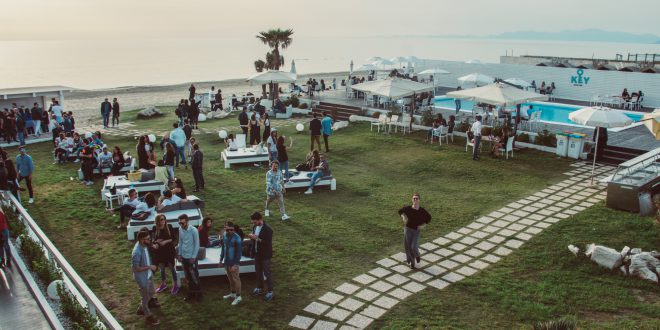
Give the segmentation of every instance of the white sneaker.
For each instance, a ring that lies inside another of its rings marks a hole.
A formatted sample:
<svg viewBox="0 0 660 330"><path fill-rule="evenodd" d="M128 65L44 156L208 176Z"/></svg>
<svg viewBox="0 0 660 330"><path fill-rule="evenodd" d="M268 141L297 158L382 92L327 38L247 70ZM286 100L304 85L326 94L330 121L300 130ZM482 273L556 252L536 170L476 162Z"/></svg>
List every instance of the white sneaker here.
<svg viewBox="0 0 660 330"><path fill-rule="evenodd" d="M94 184L94 182L93 181L89 181L85 184L88 186L90 186Z"/></svg>
<svg viewBox="0 0 660 330"><path fill-rule="evenodd" d="M284 221L289 220L290 218L287 214L283 214L281 219Z"/></svg>
<svg viewBox="0 0 660 330"><path fill-rule="evenodd" d="M232 293L223 296L223 299L227 300L230 299L234 299L236 298L236 294L232 292Z"/></svg>
<svg viewBox="0 0 660 330"><path fill-rule="evenodd" d="M34 202L33 198L30 198L29 201L30 205L31 204Z"/></svg>
<svg viewBox="0 0 660 330"><path fill-rule="evenodd" d="M78 158L74 160L74 163L76 163L80 162L80 158L79 160Z"/></svg>
<svg viewBox="0 0 660 330"><path fill-rule="evenodd" d="M313 191L311 188L307 190L303 193L306 194L312 194L313 192Z"/></svg>
<svg viewBox="0 0 660 330"><path fill-rule="evenodd" d="M264 215L265 217L269 217L270 215L269 210L267 209L264 211Z"/></svg>
<svg viewBox="0 0 660 330"><path fill-rule="evenodd" d="M235 306L239 304L242 300L241 296L236 296L236 297L231 304L233 306Z"/></svg>

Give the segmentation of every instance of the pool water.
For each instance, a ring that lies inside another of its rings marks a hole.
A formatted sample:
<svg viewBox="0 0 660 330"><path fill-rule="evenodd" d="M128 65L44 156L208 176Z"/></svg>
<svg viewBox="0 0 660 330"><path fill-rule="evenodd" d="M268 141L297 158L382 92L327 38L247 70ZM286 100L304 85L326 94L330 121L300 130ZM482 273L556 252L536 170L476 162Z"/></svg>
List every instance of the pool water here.
<svg viewBox="0 0 660 330"><path fill-rule="evenodd" d="M532 111L528 111L530 116L532 112L541 111L540 121L564 124L578 125L569 119L569 114L581 108L580 106L568 105L556 103L542 102L531 102L522 104L521 111L527 111L528 107L532 104ZM443 96L434 97L434 106L447 109L456 109L455 99ZM474 105L474 101L461 100L461 111L471 111ZM630 112L625 112L625 114L635 122L640 121L644 115ZM510 109L515 109L515 107L511 107Z"/></svg>

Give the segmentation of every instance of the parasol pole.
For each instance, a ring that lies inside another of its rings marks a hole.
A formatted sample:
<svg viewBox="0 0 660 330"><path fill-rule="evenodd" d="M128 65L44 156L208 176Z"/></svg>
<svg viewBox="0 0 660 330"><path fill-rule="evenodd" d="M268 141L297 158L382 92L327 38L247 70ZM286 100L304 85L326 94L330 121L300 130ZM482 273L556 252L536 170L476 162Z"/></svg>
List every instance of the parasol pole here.
<svg viewBox="0 0 660 330"><path fill-rule="evenodd" d="M594 157L592 166L591 181L591 185L593 186L594 177L596 158L597 158L598 146L599 138L600 128L601 127L597 126L596 141L594 155Z"/></svg>

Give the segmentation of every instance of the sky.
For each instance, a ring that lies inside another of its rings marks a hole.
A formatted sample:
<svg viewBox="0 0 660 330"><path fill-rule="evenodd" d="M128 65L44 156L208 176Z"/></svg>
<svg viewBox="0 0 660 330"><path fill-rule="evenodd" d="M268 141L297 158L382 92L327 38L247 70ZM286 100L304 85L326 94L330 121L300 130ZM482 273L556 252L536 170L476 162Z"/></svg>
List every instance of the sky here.
<svg viewBox="0 0 660 330"><path fill-rule="evenodd" d="M197 0L0 0L3 15L0 19L0 40L139 38L202 37L221 36L250 37L263 30L279 27L294 29L296 36L310 37L349 36L452 35L490 35L509 31L532 30L549 32L593 28L619 32L660 34L660 20L657 15L660 10L660 0L628 0L624 3L612 0L554 0L550 1L508 0L421 0L394 1L390 0L333 0L329 1L301 0L243 0L239 1ZM623 15L620 9L626 9Z"/></svg>

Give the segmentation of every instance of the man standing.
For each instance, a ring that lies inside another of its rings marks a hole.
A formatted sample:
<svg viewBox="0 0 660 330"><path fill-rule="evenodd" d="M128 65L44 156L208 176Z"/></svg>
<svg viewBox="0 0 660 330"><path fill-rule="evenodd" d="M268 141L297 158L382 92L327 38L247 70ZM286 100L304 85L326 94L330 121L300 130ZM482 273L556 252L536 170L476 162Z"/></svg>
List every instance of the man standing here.
<svg viewBox="0 0 660 330"><path fill-rule="evenodd" d="M200 246L198 230L192 226L189 226L189 220L187 214L183 214L178 217L179 225L179 241L177 258L181 263L183 267L185 276L189 286L187 297L184 300L191 303L194 300L201 301L202 295L198 269L197 258Z"/></svg>
<svg viewBox="0 0 660 330"><path fill-rule="evenodd" d="M194 192L198 192L199 190L204 189L205 182L203 176L203 154L196 142L192 147L193 151L191 163L193 177L195 182L195 188Z"/></svg>
<svg viewBox="0 0 660 330"><path fill-rule="evenodd" d="M195 88L194 84L191 84L190 88L189 86L189 98L188 98L191 103L194 103L195 101L196 88Z"/></svg>
<svg viewBox="0 0 660 330"><path fill-rule="evenodd" d="M35 102L32 109L31 110L31 114L34 125L34 132L35 136L39 137L42 131L41 128L41 122L42 118L41 118L43 111L37 102Z"/></svg>
<svg viewBox="0 0 660 330"><path fill-rule="evenodd" d="M112 105L108 100L108 98L105 98L105 100L101 105L101 113L103 117L103 124L104 128L108 128L109 122L109 117L112 110Z"/></svg>
<svg viewBox="0 0 660 330"><path fill-rule="evenodd" d="M404 224L404 245L406 256L406 260L410 265L411 269L415 269L415 262L419 263L420 261L419 242L420 230L423 225L430 223L431 219L431 215L426 210L420 206L420 195L416 192L412 197L412 206L406 206L398 210Z"/></svg>
<svg viewBox="0 0 660 330"><path fill-rule="evenodd" d="M222 103L223 99L222 96L221 92L222 93L221 89L218 89L217 92L214 97L215 97L215 103L212 109L214 111L215 111L219 108L220 110L224 110Z"/></svg>
<svg viewBox="0 0 660 330"><path fill-rule="evenodd" d="M264 293L263 287L265 282L267 289L264 299L266 302L273 300L273 285L271 269L272 247L272 243L273 231L271 227L264 223L262 216L259 212L255 212L251 215L251 219L253 226L252 233L247 236L254 241L252 251L255 256L255 272L257 279L257 286L252 292L252 296L257 296Z"/></svg>
<svg viewBox="0 0 660 330"><path fill-rule="evenodd" d="M82 149L79 156L81 160L81 168L83 175L83 180L85 185L90 186L94 184L93 179L93 171L94 149L88 145L90 144L87 139L82 139Z"/></svg>
<svg viewBox="0 0 660 330"><path fill-rule="evenodd" d="M26 153L25 145L18 148L20 153L16 159L16 169L18 173L18 179L19 183L24 179L26 180L26 184L29 192L29 203L32 204L33 202L33 198L32 175L34 171L34 165L31 156Z"/></svg>
<svg viewBox="0 0 660 330"><path fill-rule="evenodd" d="M117 100L117 98L113 98L112 109L112 126L115 127L115 122L116 120L116 125L119 126L120 106Z"/></svg>
<svg viewBox="0 0 660 330"><path fill-rule="evenodd" d="M329 153L329 148L328 139L329 137L332 133L332 127L333 123L332 119L325 110L324 112L323 110L323 118L321 121L322 127L322 131L325 147L325 151Z"/></svg>
<svg viewBox="0 0 660 330"><path fill-rule="evenodd" d="M248 109L245 105L243 108L243 110L239 115L239 124L242 129L243 134L247 135L248 131L249 120L248 115L247 113Z"/></svg>
<svg viewBox="0 0 660 330"><path fill-rule="evenodd" d="M235 231L234 225L232 221L227 221L225 224L225 233L223 234L222 247L220 258L220 263L224 264L224 267L229 281L230 291L228 295L223 296L223 299L231 299L233 307L241 302L241 283L239 273L240 260L242 255L242 239Z"/></svg>
<svg viewBox="0 0 660 330"><path fill-rule="evenodd" d="M281 220L285 221L289 219L289 217L286 213L284 203L284 197L285 189L283 185L283 177L282 173L279 169L279 163L276 159L271 162L271 170L267 171L266 181L267 199L265 203L265 215L267 218L270 214L269 209L269 205L272 200L276 199L278 202L279 209L282 216Z"/></svg>
<svg viewBox="0 0 660 330"><path fill-rule="evenodd" d="M160 323L151 313L149 307L160 307L156 300L151 300L155 293L153 283L151 279L157 267L151 263L148 247L150 242L149 231L140 231L137 235L137 241L132 252L132 269L134 278L139 287L141 299L141 304L137 311L137 315L145 315L147 323L153 326L157 325Z"/></svg>
<svg viewBox="0 0 660 330"><path fill-rule="evenodd" d="M51 107L52 114L56 115L55 116L56 121L61 124L63 119L62 117L64 109L63 108L59 103L59 101L53 99L52 101L53 103Z"/></svg>
<svg viewBox="0 0 660 330"><path fill-rule="evenodd" d="M170 134L170 142L173 143L176 149L175 151L176 159L176 167L179 168L179 160L181 157L181 161L185 168L187 169L185 154L185 144L187 140L185 132L180 128L178 123L174 123L172 132Z"/></svg>
<svg viewBox="0 0 660 330"><path fill-rule="evenodd" d="M318 150L321 151L320 139L322 126L321 122L318 118L318 114L314 112L313 117L309 125L310 135L310 151L314 151L314 143L316 140L316 142L318 146Z"/></svg>
<svg viewBox="0 0 660 330"><path fill-rule="evenodd" d="M458 114L461 108L461 99L456 98L455 101L456 115ZM462 89L461 86L458 86L456 90L459 91Z"/></svg>
<svg viewBox="0 0 660 330"><path fill-rule="evenodd" d="M474 137L474 143L472 159L474 160L478 160L479 158L479 150L481 138L482 125L481 121L482 117L480 116L476 116L476 120L475 121L471 127L471 132L473 133Z"/></svg>

